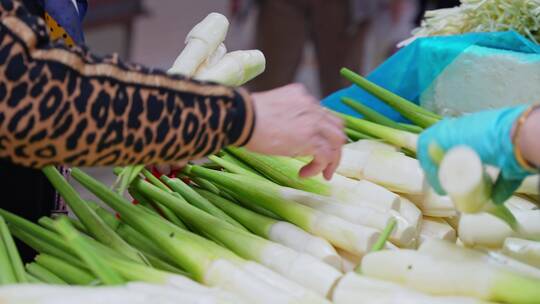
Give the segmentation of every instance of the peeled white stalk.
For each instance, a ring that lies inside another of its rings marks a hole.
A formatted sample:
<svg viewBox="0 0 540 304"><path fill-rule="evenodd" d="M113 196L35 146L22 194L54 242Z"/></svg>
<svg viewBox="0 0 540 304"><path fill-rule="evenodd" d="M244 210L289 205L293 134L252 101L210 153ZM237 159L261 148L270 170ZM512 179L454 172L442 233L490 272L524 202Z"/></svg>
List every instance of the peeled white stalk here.
<svg viewBox="0 0 540 304"><path fill-rule="evenodd" d="M235 51L227 54L218 62L195 76L195 79L206 81L211 81L230 86L240 86L259 75L265 70L266 61L262 52L258 50L246 50L244 51Z"/></svg>
<svg viewBox="0 0 540 304"><path fill-rule="evenodd" d="M457 230L459 226L459 221L460 215L457 215L455 216L444 218L447 223L455 230L457 231Z"/></svg>
<svg viewBox="0 0 540 304"><path fill-rule="evenodd" d="M504 242L502 252L509 256L510 256L527 264L540 268L540 242L521 239L515 238L507 238Z"/></svg>
<svg viewBox="0 0 540 304"><path fill-rule="evenodd" d="M399 148L376 140L359 140L359 141L347 144L342 147L342 155L340 163L336 171L338 173L349 178L362 179L364 175L363 173L369 156L373 151L384 151L397 152Z"/></svg>
<svg viewBox="0 0 540 304"><path fill-rule="evenodd" d="M288 222L276 220L257 213L229 200L223 198L213 193L199 189L195 190L210 202L219 208L237 221L253 233L270 240L288 247L297 251L308 254L332 266L337 269L341 269L341 260L336 251L329 242L322 238L310 234L295 225Z"/></svg>
<svg viewBox="0 0 540 304"><path fill-rule="evenodd" d="M423 214L427 216L436 217L452 217L457 215L456 209L451 199L447 196L442 196L437 194L431 187L427 187L424 193L420 195L410 195L404 194L404 196L413 202L421 209Z"/></svg>
<svg viewBox="0 0 540 304"><path fill-rule="evenodd" d="M213 262L209 267L204 280L205 284L212 286L218 286L225 290L238 295L250 303L311 303L312 298L304 299L300 296L287 293L282 289L269 284L266 279L262 279L254 275L252 271L248 272L241 267L230 261L224 259L220 259ZM279 281L273 283L274 285L281 286ZM319 301L319 303L324 303L324 301Z"/></svg>
<svg viewBox="0 0 540 304"><path fill-rule="evenodd" d="M215 52L218 47L225 39L229 27L229 23L226 17L218 13L211 13L193 28L188 34L185 41L186 45L184 49L174 62L168 73L175 74L181 74L189 77L193 76L196 71L199 67L211 54Z"/></svg>
<svg viewBox="0 0 540 304"><path fill-rule="evenodd" d="M332 301L336 304L371 304L375 303L380 304L473 304L488 303L477 299L458 297L436 297L425 294L409 289L397 284L364 276L352 272L345 275L339 282L334 291Z"/></svg>
<svg viewBox="0 0 540 304"><path fill-rule="evenodd" d="M425 178L424 173L417 160L402 153L389 151L372 151L369 156L363 171L364 178L370 181L385 187L392 191L411 194L420 194L424 192L425 182Z"/></svg>
<svg viewBox="0 0 540 304"><path fill-rule="evenodd" d="M281 185L303 190L334 198L344 203L363 205L370 205L376 208L384 211L392 209L397 210L399 207L399 196L395 194L383 187L365 180L358 181L335 173L330 181L325 180L321 174L315 177L304 179L299 177L298 173L305 165L307 161L292 158L264 155L250 152L244 149L232 148L227 149L236 156L241 159L266 176L271 180Z"/></svg>
<svg viewBox="0 0 540 304"><path fill-rule="evenodd" d="M536 210L519 210L515 209L511 210L512 214L516 217L517 223L517 227L515 235L523 238L533 240L540 241L540 209Z"/></svg>
<svg viewBox="0 0 540 304"><path fill-rule="evenodd" d="M347 146L351 144L347 144L342 148L341 159L339 164L336 170L337 173L346 177L356 179L362 179L364 176L364 170L371 151L355 150Z"/></svg>
<svg viewBox="0 0 540 304"><path fill-rule="evenodd" d="M0 287L0 302L5 303L16 303L20 304L27 303L37 304L68 303L111 303L142 304L146 303L169 304L176 303L178 299L182 299L182 303L193 304L223 304L246 303L242 299L230 294L217 290L208 289L204 292L185 291L174 287L136 282L121 286L80 287L76 286L60 286L40 284L22 284Z"/></svg>
<svg viewBox="0 0 540 304"><path fill-rule="evenodd" d="M539 195L540 175L534 175L526 178L525 179L520 187L517 189L516 193L524 194L529 195Z"/></svg>
<svg viewBox="0 0 540 304"><path fill-rule="evenodd" d="M275 242L282 244L298 251L299 252L303 252L309 254L338 269L342 269L342 261L334 248L324 239L312 235L308 233L296 226L287 222L282 221L278 221L272 225L269 231L269 239Z"/></svg>
<svg viewBox="0 0 540 304"><path fill-rule="evenodd" d="M313 234L320 236L326 239L335 246L351 252L352 253L362 255L370 250L377 240L380 234L377 230L364 226L350 223L338 217L320 212L316 212L312 220L310 229Z"/></svg>
<svg viewBox="0 0 540 304"><path fill-rule="evenodd" d="M309 207L328 214L332 214L350 222L355 224L359 224L378 229L384 229L388 224L392 217L389 213L385 213L369 206L364 206L345 204L339 202L331 198L304 191L286 187L281 187L280 194L285 198L297 202Z"/></svg>
<svg viewBox="0 0 540 304"><path fill-rule="evenodd" d="M344 273L347 273L351 271L354 271L356 267L361 264L360 263L362 258L362 256L353 254L347 251L338 248L337 251L338 253L341 257L343 261L343 269L342 269Z"/></svg>
<svg viewBox="0 0 540 304"><path fill-rule="evenodd" d="M400 206L399 213L408 221L409 225L415 228L416 229L418 229L420 225L420 221L422 217L422 213L418 207L413 203L409 200L401 196L400 201Z"/></svg>
<svg viewBox="0 0 540 304"><path fill-rule="evenodd" d="M491 178L484 172L484 168L481 160L475 151L468 147L464 146L460 146L452 149L446 153L440 164L438 174L441 185L451 198L459 211L470 213L478 212L484 209L490 199L491 187Z"/></svg>
<svg viewBox="0 0 540 304"><path fill-rule="evenodd" d="M193 166L188 170L198 176L206 179L221 187L227 188L234 197L244 204L250 205L256 204L274 213L284 219L300 227L311 234L324 238L333 245L349 251L353 253L362 254L370 250L377 240L380 234L376 229L351 223L333 215L324 213L283 197L279 186L271 182L232 173L220 172L197 166Z"/></svg>
<svg viewBox="0 0 540 304"><path fill-rule="evenodd" d="M513 231L509 225L500 219L488 213L481 212L472 214L466 213L461 214L459 222L458 234L461 241L468 246L477 246L493 248L500 248L502 245L505 239L513 235Z"/></svg>
<svg viewBox="0 0 540 304"><path fill-rule="evenodd" d="M343 202L365 206L368 205L383 211L390 210L398 210L400 201L399 196L395 194L383 187L366 180L354 180L338 174L334 174L332 178L328 183L331 190L331 196Z"/></svg>
<svg viewBox="0 0 540 304"><path fill-rule="evenodd" d="M400 152L396 152L395 149L390 149L376 146L374 147L366 145L367 147L359 149L353 149L348 145L353 145L357 143L352 143L343 147L342 152L342 158L337 169L338 173L350 178L365 179L385 187L393 191L411 194L419 194L423 193L425 187L424 174L417 160L407 156ZM381 143L375 142L378 146Z"/></svg>
<svg viewBox="0 0 540 304"><path fill-rule="evenodd" d="M434 295L443 296L459 296L472 297L484 300L507 302L519 304L535 303L540 297L539 280L509 272L478 261L459 261L443 259L416 251L404 249L397 251L381 251L368 254L362 259L362 271L365 275L379 279L392 281L414 289Z"/></svg>
<svg viewBox="0 0 540 304"><path fill-rule="evenodd" d="M224 43L220 43L214 52L201 64L195 72L194 75L197 75L205 71L219 62L227 53L227 49Z"/></svg>
<svg viewBox="0 0 540 304"><path fill-rule="evenodd" d="M399 148L393 145L383 142L383 141L367 139L363 139L355 142L346 144L344 147L345 148L357 151L361 151L370 152L374 150L391 151L398 152Z"/></svg>
<svg viewBox="0 0 540 304"><path fill-rule="evenodd" d="M291 295L300 301L297 303L311 303L330 304L327 300L316 293L306 289L299 284L287 279L284 280L282 276L268 268L260 264L249 261L242 264L242 270L262 281L279 290L280 292ZM334 278L335 281L338 278Z"/></svg>
<svg viewBox="0 0 540 304"><path fill-rule="evenodd" d="M487 265L499 268L506 271L515 272L515 273L540 279L540 269L535 268L509 256L498 252L484 249L474 249L464 248L449 242L435 239L430 239L425 242L419 247L418 251L436 258L451 260L458 262L465 261L478 262Z"/></svg>
<svg viewBox="0 0 540 304"><path fill-rule="evenodd" d="M506 206L511 210L531 210L540 209L540 207L531 201L527 199L517 196L511 196L505 203Z"/></svg>
<svg viewBox="0 0 540 304"><path fill-rule="evenodd" d="M341 276L340 271L310 255L299 252L280 244L273 242L232 225L213 216L191 205L185 201L180 200L176 197L160 190L156 187L144 182L139 182L135 186L143 194L169 207L189 225L213 239L240 256L260 263L289 279L323 296L327 294L337 278ZM309 278L304 277L306 272L311 272ZM187 191L177 190L181 194L185 195ZM172 184L173 180L167 180Z"/></svg>
<svg viewBox="0 0 540 304"><path fill-rule="evenodd" d="M481 213L469 214L464 213L460 216L458 232L459 237L467 246L481 246L493 248L500 248L506 238L513 236L533 240L540 240L540 210L526 210L512 209L511 212L516 217L517 223L516 229L512 230L510 226L500 219L490 214L482 212Z"/></svg>
<svg viewBox="0 0 540 304"><path fill-rule="evenodd" d="M326 297L338 278L342 276L341 272L330 266L317 260L309 255L296 253L292 254L293 251L289 248L278 244L265 246L258 259L260 263L295 282L311 290L324 297ZM305 273L309 273L308 277Z"/></svg>
<svg viewBox="0 0 540 304"><path fill-rule="evenodd" d="M421 222L420 239L420 243L424 243L426 240L433 239L438 239L452 242L456 242L456 232L444 219L438 218L430 218L424 217Z"/></svg>
<svg viewBox="0 0 540 304"><path fill-rule="evenodd" d="M286 187L282 187L281 194L283 197L328 214L332 214L352 223L374 228L382 231L388 224L393 217L400 217L399 212L384 212L376 209L368 205L364 206L348 204L344 204L330 198L304 191ZM400 222L398 219L398 227L393 233L389 239L399 245L406 245L411 243L414 239L416 235L416 227L403 218Z"/></svg>

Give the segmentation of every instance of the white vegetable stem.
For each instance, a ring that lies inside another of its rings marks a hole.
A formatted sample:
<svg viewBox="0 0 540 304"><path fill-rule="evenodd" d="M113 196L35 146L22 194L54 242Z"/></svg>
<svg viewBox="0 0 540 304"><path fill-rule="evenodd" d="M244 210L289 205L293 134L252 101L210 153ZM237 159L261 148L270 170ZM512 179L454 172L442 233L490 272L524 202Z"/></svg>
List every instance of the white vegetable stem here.
<svg viewBox="0 0 540 304"><path fill-rule="evenodd" d="M280 193L282 197L302 204L325 213L334 215L352 223L374 228L379 230L383 230L394 216L402 220L398 220L398 227L391 236L390 240L397 244L405 246L413 242L416 235L416 224L411 224L395 210L386 211L381 211L369 205L364 206L348 204L344 204L334 199L304 191L286 187L281 187Z"/></svg>
<svg viewBox="0 0 540 304"><path fill-rule="evenodd" d="M460 216L458 232L459 237L467 246L480 246L494 248L498 248L502 247L504 240L509 237L516 237L534 240L540 240L540 210L523 210L511 208L511 213L517 218L517 227L513 231L508 224L493 215L484 212L473 214L468 214L464 213Z"/></svg>
<svg viewBox="0 0 540 304"><path fill-rule="evenodd" d="M475 151L465 146L461 146L452 149L446 153L441 163L440 163L438 176L442 187L449 195L459 211L473 213L482 210L489 200L491 192L491 181L488 175L484 173L484 168L481 160Z"/></svg>
<svg viewBox="0 0 540 304"><path fill-rule="evenodd" d="M333 266L337 269L341 269L341 260L336 251L325 239L311 235L297 226L284 221L279 221L265 216L245 208L235 203L210 192L198 189L194 189L201 195L247 228L255 234L286 246L299 252L303 252L315 257Z"/></svg>
<svg viewBox="0 0 540 304"><path fill-rule="evenodd" d="M461 214L459 222L458 233L460 240L465 244L469 246L477 246L493 248L500 248L506 238L512 236L513 232L510 226L506 223L493 215L482 212L473 214L465 213Z"/></svg>
<svg viewBox="0 0 540 304"><path fill-rule="evenodd" d="M333 303L338 304L371 304L375 303L380 304L474 304L487 303L476 299L457 297L436 297L421 293L390 282L364 276L351 272L342 278L336 287L333 296Z"/></svg>
<svg viewBox="0 0 540 304"><path fill-rule="evenodd" d="M194 174L209 180L215 184L225 188L230 189L232 195L245 204L256 204L269 210L288 221L317 236L324 238L334 245L357 254L362 254L369 251L378 238L380 233L375 229L364 226L351 223L333 215L327 214L308 207L282 197L280 193L280 187L271 182L248 177L242 175L220 172L196 166L188 168Z"/></svg>
<svg viewBox="0 0 540 304"><path fill-rule="evenodd" d="M189 77L193 76L198 67L213 53L224 40L228 31L229 23L226 17L218 13L211 13L193 28L188 34L185 41L186 46L179 56L176 59L173 65L168 72L172 74L181 74Z"/></svg>
<svg viewBox="0 0 540 304"><path fill-rule="evenodd" d="M540 268L540 242L533 241L520 239L516 238L507 238L504 242L502 252L516 259L533 266Z"/></svg>
<svg viewBox="0 0 540 304"><path fill-rule="evenodd" d="M229 153L230 152L278 184L335 198L343 202L360 205L370 205L381 210L398 209L399 200L399 196L380 186L365 180L359 181L335 174L330 181L326 181L321 175L311 178L300 178L298 173L305 163L299 160L292 158L264 155L250 152L244 149L234 148L228 148Z"/></svg>
<svg viewBox="0 0 540 304"><path fill-rule="evenodd" d="M168 286L133 282L123 286L113 287L90 287L62 286L38 284L24 284L7 286L0 288L0 302L7 304L15 303L38 304L58 303L61 304L75 303L88 304L100 303L131 304L143 304L148 303L165 304L176 303L178 299L182 299L182 303L191 304L232 304L249 303L236 296L216 289L214 290L208 288L198 291L181 289L174 286Z"/></svg>
<svg viewBox="0 0 540 304"><path fill-rule="evenodd" d="M431 256L435 258L439 258L457 262L466 261L478 262L482 264L499 268L506 271L516 272L515 273L540 279L540 269L528 265L498 252L484 249L470 249L459 246L450 242L434 239L430 239L425 242L419 247L418 251Z"/></svg>
<svg viewBox="0 0 540 304"><path fill-rule="evenodd" d="M247 50L243 51L236 51L226 54L219 62L195 75L196 80L211 81L230 86L240 86L259 75L265 70L266 61L262 52L258 50Z"/></svg>
<svg viewBox="0 0 540 304"><path fill-rule="evenodd" d="M412 194L421 194L424 190L424 174L417 160L394 150L381 146L370 146L363 144L361 149L356 147L353 149L348 146L344 146L342 150L342 158L336 172L350 178L365 179L385 187L393 191Z"/></svg>
<svg viewBox="0 0 540 304"><path fill-rule="evenodd" d="M335 198L343 202L363 206L370 206L382 211L393 210L399 210L399 205L400 201L399 196L395 194L383 187L366 180L354 180L335 173L331 180L326 183L329 185L330 196Z"/></svg>
<svg viewBox="0 0 540 304"><path fill-rule="evenodd" d="M438 194L430 187L426 187L426 189L424 193L420 195L411 195L405 194L403 195L413 202L421 209L423 214L427 216L436 217L452 217L457 215L457 212L453 202L448 196L442 196Z"/></svg>
<svg viewBox="0 0 540 304"><path fill-rule="evenodd" d="M499 301L520 304L536 303L540 295L539 280L509 272L477 261L459 261L443 259L411 250L404 249L397 251L381 251L368 254L362 259L362 272L368 276L396 282L415 289L435 295L446 296L464 296L493 301Z"/></svg>
<svg viewBox="0 0 540 304"><path fill-rule="evenodd" d="M454 242L456 241L456 232L444 219L438 218L432 218L424 217L421 222L420 239L420 243L424 243L426 240L433 239L437 239L449 241Z"/></svg>
<svg viewBox="0 0 540 304"><path fill-rule="evenodd" d="M510 210L533 210L540 209L538 205L537 205L531 201L521 197L517 196L512 196L505 202L505 206L506 204Z"/></svg>
<svg viewBox="0 0 540 304"><path fill-rule="evenodd" d="M219 62L227 53L227 49L224 43L221 43L211 55L200 65L194 74L195 75L197 75L205 71Z"/></svg>

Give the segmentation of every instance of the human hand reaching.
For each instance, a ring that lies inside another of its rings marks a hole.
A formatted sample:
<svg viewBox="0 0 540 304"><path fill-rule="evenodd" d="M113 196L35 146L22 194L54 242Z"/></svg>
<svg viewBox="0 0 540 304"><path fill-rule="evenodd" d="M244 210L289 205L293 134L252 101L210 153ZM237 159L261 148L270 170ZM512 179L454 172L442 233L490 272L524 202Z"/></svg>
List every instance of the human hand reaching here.
<svg viewBox="0 0 540 304"><path fill-rule="evenodd" d="M330 179L339 163L341 155L341 147L346 142L343 121L319 105L319 101L308 93L304 86L299 84L292 84L280 88L264 92L252 94L256 116L255 128L251 139L245 147L251 151L266 154L295 157L296 156L313 156L313 160L300 171L300 176L305 177L313 176L322 172L326 179Z"/></svg>

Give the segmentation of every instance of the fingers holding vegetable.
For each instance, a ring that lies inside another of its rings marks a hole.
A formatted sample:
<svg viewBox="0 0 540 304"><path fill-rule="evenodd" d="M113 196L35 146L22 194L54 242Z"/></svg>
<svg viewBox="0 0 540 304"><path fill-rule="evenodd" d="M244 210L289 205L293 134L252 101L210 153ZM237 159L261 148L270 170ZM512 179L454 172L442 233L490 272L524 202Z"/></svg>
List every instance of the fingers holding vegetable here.
<svg viewBox="0 0 540 304"><path fill-rule="evenodd" d="M345 142L346 138L343 131L343 124L341 120L319 106L317 100L307 92L303 85L294 84L270 91L252 94L256 113L256 123L252 138L246 147L252 151L267 154L287 156L314 156L313 162L301 171L303 176L311 176L317 174L326 169L326 177L331 176L334 170L327 169L335 167L335 163L339 162L341 147Z"/></svg>
<svg viewBox="0 0 540 304"><path fill-rule="evenodd" d="M436 124L421 134L418 145L418 152L420 161L426 171L432 171L429 158L430 153L429 150L431 145L438 145L444 153L453 148L461 145L468 146L476 152L484 164L491 165L500 169L501 175L507 179L520 179L530 174L532 174L520 165L517 160L514 151L514 146L512 132L515 123L527 108L525 105L516 107L485 111L477 113L466 115L459 118L449 119L445 119Z"/></svg>

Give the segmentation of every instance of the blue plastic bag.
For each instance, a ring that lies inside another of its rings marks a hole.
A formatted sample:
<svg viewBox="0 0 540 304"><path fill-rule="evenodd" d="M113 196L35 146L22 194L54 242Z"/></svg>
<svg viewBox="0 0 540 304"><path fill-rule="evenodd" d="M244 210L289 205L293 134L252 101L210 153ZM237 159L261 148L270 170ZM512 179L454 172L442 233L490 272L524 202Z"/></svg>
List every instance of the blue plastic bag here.
<svg viewBox="0 0 540 304"><path fill-rule="evenodd" d="M462 35L430 37L418 39L392 56L366 77L371 81L401 96L418 104L421 94L426 90L442 71L468 48L474 45L482 46L496 50L509 50L529 54L533 53L540 54L540 47L514 31L507 32L487 33L471 33ZM394 120L403 122L407 121L391 108L359 87L353 85L336 92L323 99L322 105L336 111L360 117L362 116L340 102L341 97L346 96L361 102L382 114Z"/></svg>

